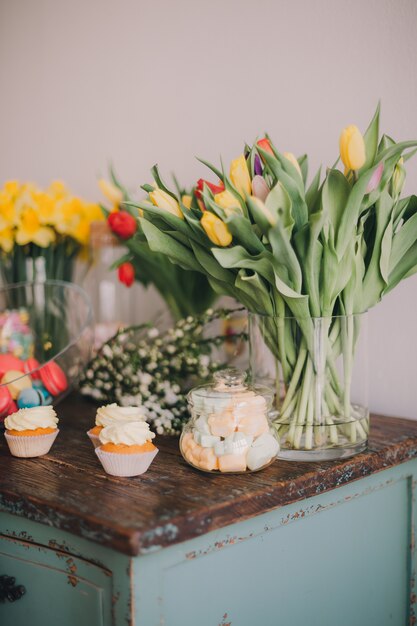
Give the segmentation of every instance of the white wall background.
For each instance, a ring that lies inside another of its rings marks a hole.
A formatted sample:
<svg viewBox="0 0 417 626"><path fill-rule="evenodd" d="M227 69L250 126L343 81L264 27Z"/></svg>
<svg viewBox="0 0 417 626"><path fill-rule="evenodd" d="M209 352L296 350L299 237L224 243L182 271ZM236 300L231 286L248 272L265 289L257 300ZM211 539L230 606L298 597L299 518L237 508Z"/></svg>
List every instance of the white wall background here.
<svg viewBox="0 0 417 626"><path fill-rule="evenodd" d="M167 174L174 169L181 181L188 185L204 174L204 168L193 159L195 154L216 162L220 151L226 162L241 152L243 139L250 141L267 129L282 150L311 154L311 167L334 163L341 128L352 122L364 130L380 97L382 101L382 128L397 139L417 138L417 3L413 0L225 0L175 0L0 0L0 180L15 177L46 184L53 178L63 178L76 193L97 200L96 177L104 174L111 158L120 176L132 189L149 179L149 167L157 161ZM370 343L371 355L371 406L376 411L417 418L417 276L404 283L371 313ZM407 191L417 191L417 158L409 167ZM156 295L141 299L142 316L158 305Z"/></svg>

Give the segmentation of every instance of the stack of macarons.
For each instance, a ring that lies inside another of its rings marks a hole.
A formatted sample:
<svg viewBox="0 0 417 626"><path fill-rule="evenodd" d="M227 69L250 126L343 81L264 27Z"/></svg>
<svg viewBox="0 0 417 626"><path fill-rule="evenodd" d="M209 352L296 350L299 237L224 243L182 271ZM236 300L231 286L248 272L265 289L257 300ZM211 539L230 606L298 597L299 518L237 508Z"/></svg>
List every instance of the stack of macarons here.
<svg viewBox="0 0 417 626"><path fill-rule="evenodd" d="M66 375L58 364L53 360L42 366L33 356L23 361L9 353L0 355L0 421L17 410L52 404L53 398L64 392L68 387Z"/></svg>
<svg viewBox="0 0 417 626"><path fill-rule="evenodd" d="M122 407L114 403L98 408L96 416L95 426L91 429L87 433L95 448L95 452L107 474L115 476L131 477L140 475L146 472L158 452L158 450L152 442L155 437L146 420L146 412L144 408L136 406L128 407Z"/></svg>

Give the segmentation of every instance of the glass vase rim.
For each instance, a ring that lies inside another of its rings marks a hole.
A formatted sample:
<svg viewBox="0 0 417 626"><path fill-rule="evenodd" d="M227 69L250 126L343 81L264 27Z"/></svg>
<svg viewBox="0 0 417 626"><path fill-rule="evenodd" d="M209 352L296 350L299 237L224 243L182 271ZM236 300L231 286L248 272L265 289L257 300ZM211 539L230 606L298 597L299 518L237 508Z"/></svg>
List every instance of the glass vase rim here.
<svg viewBox="0 0 417 626"><path fill-rule="evenodd" d="M87 307L87 315L80 330L74 338L69 342L56 354L40 364L39 366L29 371L20 373L22 374L8 383L0 384L0 388L15 381L37 372L48 364L58 359L72 347L78 343L87 329L93 322L93 312L91 300L88 294L83 288L76 284L71 282L54 279L48 279L46 280L22 281L5 285L0 287L0 293L2 294L11 290L15 290L19 288L41 286L52 286L65 288L78 293L84 301Z"/></svg>

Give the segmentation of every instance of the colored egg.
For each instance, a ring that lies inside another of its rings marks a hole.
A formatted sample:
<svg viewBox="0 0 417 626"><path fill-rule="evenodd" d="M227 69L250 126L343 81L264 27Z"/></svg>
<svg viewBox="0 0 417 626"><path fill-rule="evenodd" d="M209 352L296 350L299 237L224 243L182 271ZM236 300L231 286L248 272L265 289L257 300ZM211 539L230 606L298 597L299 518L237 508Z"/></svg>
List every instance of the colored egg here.
<svg viewBox="0 0 417 626"><path fill-rule="evenodd" d="M43 398L41 391L38 389L31 387L32 388L23 389L19 394L17 400L17 404L18 408L32 408L43 404L42 400Z"/></svg>
<svg viewBox="0 0 417 626"><path fill-rule="evenodd" d="M7 386L14 401L18 396L20 392L24 389L32 387L32 383L30 377L26 375L22 375L21 371L14 370L10 370L4 374L1 380L1 383Z"/></svg>

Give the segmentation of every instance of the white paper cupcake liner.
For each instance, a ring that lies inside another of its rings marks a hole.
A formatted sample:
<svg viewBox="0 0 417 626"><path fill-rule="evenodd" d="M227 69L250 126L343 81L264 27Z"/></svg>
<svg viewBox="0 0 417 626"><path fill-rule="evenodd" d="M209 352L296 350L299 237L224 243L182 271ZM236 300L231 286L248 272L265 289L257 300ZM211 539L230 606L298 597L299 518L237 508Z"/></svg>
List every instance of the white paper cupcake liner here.
<svg viewBox="0 0 417 626"><path fill-rule="evenodd" d="M89 431L88 430L87 434L91 441L94 447L95 448L96 448L101 445L99 438L99 436L95 434L93 434Z"/></svg>
<svg viewBox="0 0 417 626"><path fill-rule="evenodd" d="M106 473L113 476L128 477L137 476L146 472L158 452L158 448L151 452L147 452L134 454L122 454L106 452L97 447L95 451Z"/></svg>
<svg viewBox="0 0 417 626"><path fill-rule="evenodd" d="M5 437L12 455L17 457L28 458L38 457L47 454L51 448L59 432L59 428L55 432L46 434L31 436L21 436L11 435L5 432Z"/></svg>

